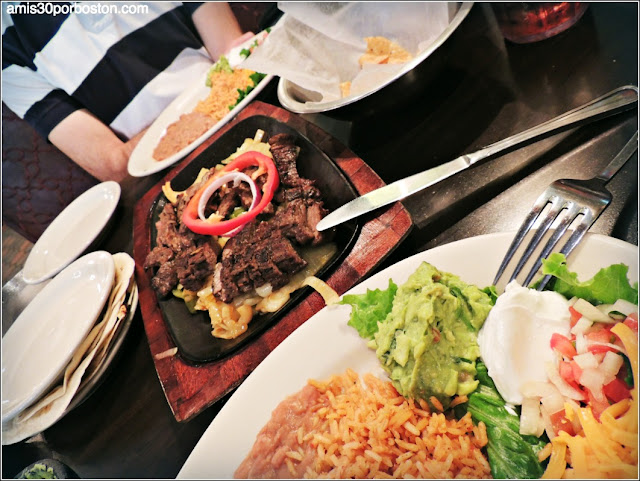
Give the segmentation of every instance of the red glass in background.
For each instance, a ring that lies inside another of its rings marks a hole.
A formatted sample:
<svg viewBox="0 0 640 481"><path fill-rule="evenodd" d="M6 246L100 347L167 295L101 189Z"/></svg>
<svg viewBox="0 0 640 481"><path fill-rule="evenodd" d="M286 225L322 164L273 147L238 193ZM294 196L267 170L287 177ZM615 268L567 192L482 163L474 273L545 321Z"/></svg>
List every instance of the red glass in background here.
<svg viewBox="0 0 640 481"><path fill-rule="evenodd" d="M507 2L501 3L497 2L491 4L499 26L504 37L514 43L527 43L539 41L553 36L573 26L582 16L588 7L588 3L582 2L539 2L535 3L513 2Z"/></svg>

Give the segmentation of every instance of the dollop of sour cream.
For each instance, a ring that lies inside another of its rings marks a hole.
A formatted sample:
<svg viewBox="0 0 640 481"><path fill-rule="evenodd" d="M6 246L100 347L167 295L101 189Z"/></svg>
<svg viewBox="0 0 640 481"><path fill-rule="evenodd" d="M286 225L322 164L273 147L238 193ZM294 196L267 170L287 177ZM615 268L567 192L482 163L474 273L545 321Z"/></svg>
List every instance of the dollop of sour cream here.
<svg viewBox="0 0 640 481"><path fill-rule="evenodd" d="M561 295L552 291L539 291L521 286L517 281L511 281L497 300L479 333L478 340L482 358L499 392L506 402L516 405L522 404L523 398L520 389L523 384L533 381L546 382L545 362L555 360L555 354L550 346L550 339L555 332L569 337L570 331L569 302Z"/></svg>

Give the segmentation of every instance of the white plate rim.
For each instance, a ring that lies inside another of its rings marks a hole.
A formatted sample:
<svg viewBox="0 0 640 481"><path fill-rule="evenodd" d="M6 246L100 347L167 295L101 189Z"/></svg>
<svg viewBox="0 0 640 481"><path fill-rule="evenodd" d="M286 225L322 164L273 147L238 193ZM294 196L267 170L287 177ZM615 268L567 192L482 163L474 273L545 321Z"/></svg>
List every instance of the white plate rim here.
<svg viewBox="0 0 640 481"><path fill-rule="evenodd" d="M116 181L107 181L98 184L84 192L68 205L51 223L45 230L33 246L26 260L22 273L23 280L28 284L37 284L46 280L59 273L87 249L102 231L112 216L118 204L121 193L121 186ZM80 213L87 210L88 204L94 197L101 199L106 198L107 202L100 204L102 208L98 214L102 216L94 226L94 231L88 232L89 236L81 243L65 258L57 265L44 272L37 270L37 266L42 251L49 242L53 242L53 236L62 229L66 229L66 233L71 228L80 226L74 219Z"/></svg>
<svg viewBox="0 0 640 481"><path fill-rule="evenodd" d="M46 304L52 296L62 297L69 292L69 285L74 282L93 283L101 289L92 304L93 309L87 309L85 317L67 320L67 327L74 327L70 331L70 341L64 346L65 352L54 362L47 363L49 371L42 375L38 383L30 389L24 389L18 401L8 400L10 408L2 407L2 424L10 420L44 393L66 367L80 343L84 340L100 314L111 292L115 275L115 265L111 254L105 251L95 251L79 258L68 266L40 291L18 317L2 338L2 361L3 381L6 377L5 354L9 349L9 355L16 342L13 338L22 330L35 323L41 324L47 320L46 309L43 310L41 304ZM2 403L5 403L5 389L3 385Z"/></svg>
<svg viewBox="0 0 640 481"><path fill-rule="evenodd" d="M178 474L176 479L231 479L235 470L251 448L258 432L269 419L274 408L288 395L299 391L309 378L322 379L342 372L349 366L359 373L370 372L378 376L385 376L374 353L347 323L351 306L325 307L297 329L268 355L238 388L218 413L195 446ZM386 288L390 277L399 285L424 259L445 272L454 257L460 257L460 252L467 252L478 243L492 247L494 251L478 258L488 266L485 279L470 279L462 272L449 271L460 276L464 280L483 287L490 284L514 234L514 232L487 234L466 238L415 254L379 272L352 288L347 293L363 293L367 289ZM629 276L632 281L638 280L638 247L618 239L598 234L589 233L568 259L569 269L576 269L580 276L592 276L598 268L616 262L618 258L635 258L635 262L629 264ZM315 367L316 373L305 370L302 362L282 364L295 351L313 354L311 341L318 343L318 329L328 330L333 327L339 331L341 345L357 346L358 353L341 353L342 358L334 362L335 351L328 359L314 358L314 364L318 366L327 360L330 366ZM583 250L603 252L604 264L591 266L591 256L579 256ZM262 379L277 380L280 384L269 391L263 388ZM337 371L334 366L346 357L358 365L343 366ZM342 324L337 328L330 326L332 322ZM251 410L246 409L248 400L252 400L250 404ZM439 263L438 258L443 258L447 262Z"/></svg>
<svg viewBox="0 0 640 481"><path fill-rule="evenodd" d="M182 108L186 105L190 105L205 98L210 90L204 85L208 71L194 83L171 102L148 128L134 149L128 160L128 173L134 177L144 177L160 171L182 159L199 146L212 135L223 127L253 100L267 85L274 77L270 74L264 77L244 99L219 121L194 141L166 159L158 161L152 157L152 153L168 126L179 118L181 114L190 112L192 108ZM231 50L226 55L232 68L238 66L243 59L238 53L252 44L255 40L266 36L266 29Z"/></svg>

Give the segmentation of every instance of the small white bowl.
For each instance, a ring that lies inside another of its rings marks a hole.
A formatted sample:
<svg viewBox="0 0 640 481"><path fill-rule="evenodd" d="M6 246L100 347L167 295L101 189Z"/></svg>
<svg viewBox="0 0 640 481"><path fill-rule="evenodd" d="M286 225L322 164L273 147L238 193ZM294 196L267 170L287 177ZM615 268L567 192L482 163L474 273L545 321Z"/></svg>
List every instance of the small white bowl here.
<svg viewBox="0 0 640 481"><path fill-rule="evenodd" d="M60 378L71 358L89 332L101 312L112 289L115 276L115 267L112 256L104 250L87 254L70 265L52 280L33 300L10 327L2 339L2 424L14 417L36 400L54 383Z"/></svg>
<svg viewBox="0 0 640 481"><path fill-rule="evenodd" d="M121 190L120 185L113 181L107 181L93 187L82 194L64 209L52 222L34 245L25 263L22 274L24 281L28 284L36 284L54 276L67 266L85 251L102 231L111 217L119 201Z"/></svg>

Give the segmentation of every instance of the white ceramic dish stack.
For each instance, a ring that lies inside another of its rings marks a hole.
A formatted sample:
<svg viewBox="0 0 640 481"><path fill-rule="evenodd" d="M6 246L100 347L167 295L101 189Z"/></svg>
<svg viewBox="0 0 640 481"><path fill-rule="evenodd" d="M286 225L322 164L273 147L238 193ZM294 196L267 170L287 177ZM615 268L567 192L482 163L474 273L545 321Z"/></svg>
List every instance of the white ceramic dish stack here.
<svg viewBox="0 0 640 481"><path fill-rule="evenodd" d="M36 284L51 278L80 256L103 231L114 212L120 199L121 189L119 183L112 181L108 181L96 185L79 196L58 215L48 227L34 245L25 263L22 273L23 280L28 284Z"/></svg>
<svg viewBox="0 0 640 481"><path fill-rule="evenodd" d="M91 329L106 303L114 282L115 266L111 255L103 250L85 255L68 266L46 285L18 317L2 339L2 420L3 424L17 415L50 388L62 375L71 358Z"/></svg>

